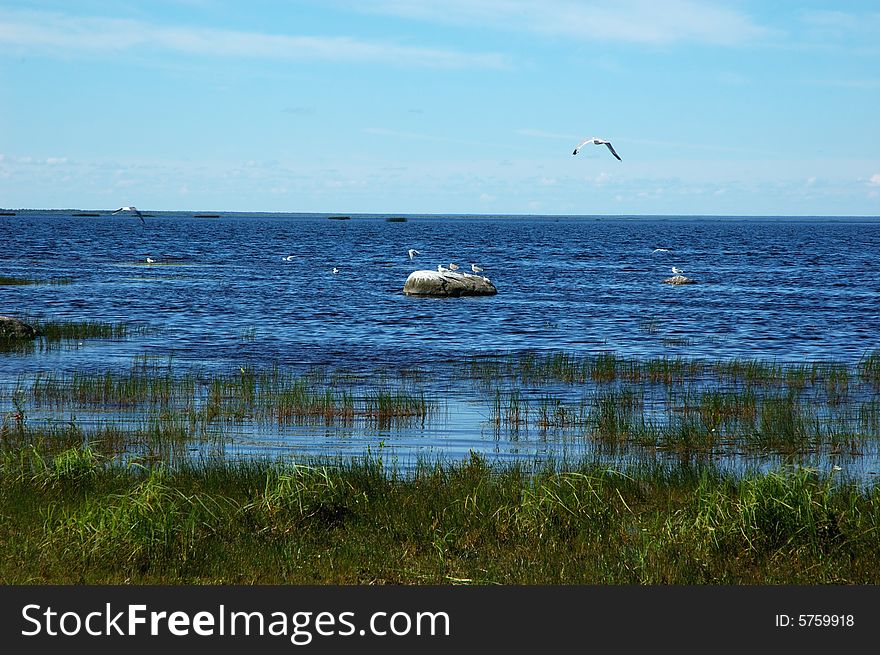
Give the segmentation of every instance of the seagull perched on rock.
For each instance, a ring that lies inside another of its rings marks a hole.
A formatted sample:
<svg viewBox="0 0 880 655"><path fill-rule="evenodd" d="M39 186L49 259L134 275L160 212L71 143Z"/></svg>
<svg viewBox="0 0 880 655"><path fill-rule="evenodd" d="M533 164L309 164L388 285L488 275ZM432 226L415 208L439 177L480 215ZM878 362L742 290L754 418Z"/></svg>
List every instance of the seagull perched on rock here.
<svg viewBox="0 0 880 655"><path fill-rule="evenodd" d="M588 144L601 145L605 145L616 158L622 161L621 158L614 149L609 141L595 137L591 137L583 141L576 146L571 155L577 155L582 148L584 146Z"/></svg>
<svg viewBox="0 0 880 655"><path fill-rule="evenodd" d="M418 254L422 254L420 252L414 249L409 249L408 251L408 255L411 261L413 258L414 260L414 256Z"/></svg>
<svg viewBox="0 0 880 655"><path fill-rule="evenodd" d="M441 265L438 265L437 267L437 271L440 273L444 273L449 271L450 270L446 268Z"/></svg>
<svg viewBox="0 0 880 655"><path fill-rule="evenodd" d="M454 263L450 263L449 265L449 269L453 271L458 270L460 266Z"/></svg>
<svg viewBox="0 0 880 655"><path fill-rule="evenodd" d="M112 215L122 212L131 212L137 215L144 225L145 223L143 216L137 208L133 206L126 206L118 209L112 212Z"/></svg>

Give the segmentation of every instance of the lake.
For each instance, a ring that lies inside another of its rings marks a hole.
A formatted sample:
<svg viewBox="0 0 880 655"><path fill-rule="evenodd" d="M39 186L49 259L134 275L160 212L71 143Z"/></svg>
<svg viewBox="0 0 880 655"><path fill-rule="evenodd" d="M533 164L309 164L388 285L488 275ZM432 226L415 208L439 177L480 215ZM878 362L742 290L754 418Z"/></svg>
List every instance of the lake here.
<svg viewBox="0 0 880 655"><path fill-rule="evenodd" d="M142 328L125 339L85 340L30 354L0 353L0 378L8 410L14 385L43 370L55 373L125 371L139 355L172 360L175 372L234 373L242 368L345 371L362 385L378 376L410 370L406 384L436 405L431 420L378 425L365 420L339 425L224 425L221 450L227 455L352 454L380 451L407 462L416 457L462 457L472 450L505 459L571 456L589 447L570 435L537 430L499 430L491 393L477 386L460 363L480 357L563 352L586 356L609 352L623 358L757 359L787 363L822 361L853 365L880 346L880 217L516 216L362 215L229 213L147 212L143 225L136 217L102 210L18 210L0 217L0 275L63 283L0 286L0 314L55 320L122 322ZM497 296L443 299L406 297L401 290L409 273L455 262L466 271L475 262L498 289ZM33 408L30 415L36 419L100 421L85 410ZM675 266L697 283L679 286L663 283ZM523 389L535 409L540 389ZM875 391L861 390L860 402L876 401ZM566 398L583 397L583 391L566 387ZM861 465L872 473L876 462Z"/></svg>

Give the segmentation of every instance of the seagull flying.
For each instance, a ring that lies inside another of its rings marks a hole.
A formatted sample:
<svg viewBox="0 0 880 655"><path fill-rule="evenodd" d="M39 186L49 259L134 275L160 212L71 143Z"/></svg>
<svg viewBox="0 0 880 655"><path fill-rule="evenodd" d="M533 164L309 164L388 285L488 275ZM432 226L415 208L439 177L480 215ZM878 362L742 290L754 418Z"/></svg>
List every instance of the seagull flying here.
<svg viewBox="0 0 880 655"><path fill-rule="evenodd" d="M595 137L591 137L583 141L577 145L571 155L577 155L580 150L587 144L601 145L605 145L616 158L622 161L620 156L616 152L609 141Z"/></svg>
<svg viewBox="0 0 880 655"><path fill-rule="evenodd" d="M340 270L336 267L335 266L332 270L332 271L333 274L337 274L339 271Z"/></svg>
<svg viewBox="0 0 880 655"><path fill-rule="evenodd" d="M478 273L483 272L484 269L480 267L473 263L471 265L471 269L473 273Z"/></svg>
<svg viewBox="0 0 880 655"><path fill-rule="evenodd" d="M410 249L409 248L408 253L410 260L414 259L414 256L418 254L422 254L420 252L414 249Z"/></svg>
<svg viewBox="0 0 880 655"><path fill-rule="evenodd" d="M285 261L292 261L296 258L295 257L294 255L289 255L281 258Z"/></svg>
<svg viewBox="0 0 880 655"><path fill-rule="evenodd" d="M143 224L145 223L143 216L137 208L133 206L126 206L118 209L112 212L113 215L124 211L129 212L135 213L140 219Z"/></svg>

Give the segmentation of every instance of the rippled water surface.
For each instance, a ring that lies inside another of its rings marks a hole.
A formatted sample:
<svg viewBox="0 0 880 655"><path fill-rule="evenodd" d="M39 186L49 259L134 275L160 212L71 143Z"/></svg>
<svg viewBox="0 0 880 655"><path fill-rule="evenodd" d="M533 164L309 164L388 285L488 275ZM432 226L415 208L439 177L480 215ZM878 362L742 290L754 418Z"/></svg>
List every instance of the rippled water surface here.
<svg viewBox="0 0 880 655"><path fill-rule="evenodd" d="M141 222L129 215L74 216L72 211L19 211L13 216L0 216L0 275L41 279L68 278L70 283L0 287L0 313L54 319L124 322L153 328L148 334L28 355L0 354L0 379L6 383L34 370L101 370L126 367L137 354L172 356L177 366L228 371L242 365L342 368L360 370L431 365L469 355L526 351L607 352L639 357L758 358L782 361L833 360L851 363L880 346L880 218L561 217L409 216L401 223L375 215L352 215L349 220L330 220L328 215L228 214L203 219L190 213L156 212ZM471 448L519 453L520 444L500 446L485 433L485 407L468 405L467 380L458 380L450 387L435 387L459 401L454 418L429 428L396 431L397 446L406 451L412 443L430 452L466 452ZM480 265L499 291L497 296L447 299L409 298L401 290L410 271L452 263ZM263 436L248 434L269 449L321 441L323 450L362 450L376 435L304 430ZM664 284L675 265L697 284L678 286ZM411 247L421 252L412 261L406 253ZM548 447L531 444L525 452Z"/></svg>

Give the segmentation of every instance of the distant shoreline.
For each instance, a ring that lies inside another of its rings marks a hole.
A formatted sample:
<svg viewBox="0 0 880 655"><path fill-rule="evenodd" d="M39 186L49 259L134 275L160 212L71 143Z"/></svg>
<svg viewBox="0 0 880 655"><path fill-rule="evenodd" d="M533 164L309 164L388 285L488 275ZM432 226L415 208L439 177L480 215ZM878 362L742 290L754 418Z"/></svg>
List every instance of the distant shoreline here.
<svg viewBox="0 0 880 655"><path fill-rule="evenodd" d="M258 211L228 210L212 212L172 209L149 210L155 215L165 215L201 218L211 217L262 216L344 219L387 219L408 220L417 219L434 220L438 219L513 220L582 220L586 221L607 220L730 220L755 222L772 221L851 220L864 221L880 221L880 215L813 215L783 214L607 214L475 213L434 212L428 213L373 212L341 214L329 212L275 211ZM17 208L0 211L0 216L15 216L25 213L70 214L82 216L103 215L111 210L99 210L60 208Z"/></svg>

